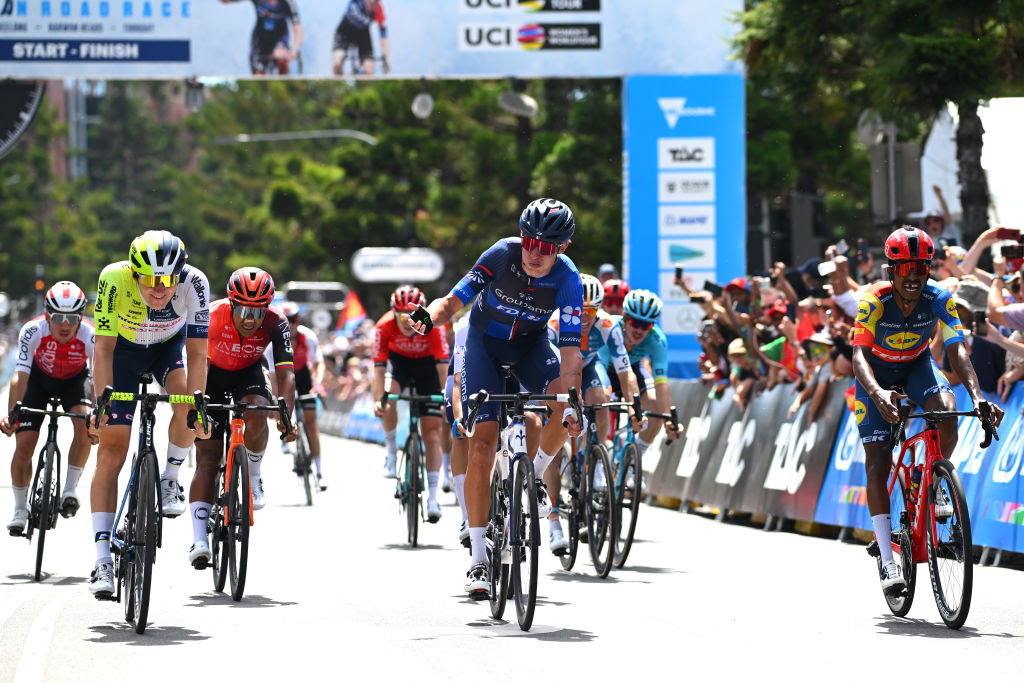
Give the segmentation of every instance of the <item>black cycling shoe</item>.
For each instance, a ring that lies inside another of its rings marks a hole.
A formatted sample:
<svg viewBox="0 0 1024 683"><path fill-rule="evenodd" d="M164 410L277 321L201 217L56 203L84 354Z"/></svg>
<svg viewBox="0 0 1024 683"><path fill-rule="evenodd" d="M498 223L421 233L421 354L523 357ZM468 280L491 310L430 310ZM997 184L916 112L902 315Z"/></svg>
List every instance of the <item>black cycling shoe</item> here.
<svg viewBox="0 0 1024 683"><path fill-rule="evenodd" d="M80 503L77 497L73 495L67 495L62 499L60 512L61 516L67 519L75 516L80 507Z"/></svg>

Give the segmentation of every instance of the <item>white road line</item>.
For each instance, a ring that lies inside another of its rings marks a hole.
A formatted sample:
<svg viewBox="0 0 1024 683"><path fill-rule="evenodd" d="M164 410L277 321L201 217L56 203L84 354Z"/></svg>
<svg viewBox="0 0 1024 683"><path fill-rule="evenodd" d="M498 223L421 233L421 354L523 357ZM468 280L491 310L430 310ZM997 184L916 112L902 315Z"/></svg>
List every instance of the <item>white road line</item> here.
<svg viewBox="0 0 1024 683"><path fill-rule="evenodd" d="M40 612L30 627L20 659L13 679L14 683L35 683L43 680L50 645L58 616L71 596L57 597L47 604Z"/></svg>

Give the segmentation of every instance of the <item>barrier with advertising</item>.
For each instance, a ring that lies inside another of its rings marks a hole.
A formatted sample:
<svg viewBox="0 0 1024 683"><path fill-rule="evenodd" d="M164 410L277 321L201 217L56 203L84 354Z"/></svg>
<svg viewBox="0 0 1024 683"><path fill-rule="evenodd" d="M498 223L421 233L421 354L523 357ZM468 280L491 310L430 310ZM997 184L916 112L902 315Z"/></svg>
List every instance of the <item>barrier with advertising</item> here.
<svg viewBox="0 0 1024 683"><path fill-rule="evenodd" d="M251 75L251 59L266 59L278 46L297 51L287 68L294 76L333 77L336 49L344 74L353 73L359 59L356 46L365 41L379 58L382 54L381 26L385 27L390 77L495 77L611 77L634 73L741 73L741 63L728 59L729 39L738 28L729 18L744 7L739 0L711 3L685 3L674 0L648 0L642 5L604 0L381 0L382 12L368 12L364 2L308 0L6 0L0 3L0 59L5 74L19 78L167 78L201 76L237 78Z"/></svg>

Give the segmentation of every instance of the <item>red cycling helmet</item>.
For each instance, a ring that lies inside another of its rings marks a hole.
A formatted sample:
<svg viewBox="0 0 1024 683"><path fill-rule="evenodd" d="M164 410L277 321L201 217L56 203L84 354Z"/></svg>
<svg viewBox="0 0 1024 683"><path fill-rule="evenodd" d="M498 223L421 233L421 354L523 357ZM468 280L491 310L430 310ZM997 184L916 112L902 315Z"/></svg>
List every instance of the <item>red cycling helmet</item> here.
<svg viewBox="0 0 1024 683"><path fill-rule="evenodd" d="M411 312L416 310L418 306L425 306L426 302L425 297L421 290L415 286L405 285L396 289L391 298L391 309L398 312Z"/></svg>
<svg viewBox="0 0 1024 683"><path fill-rule="evenodd" d="M621 303L630 291L630 286L625 280L613 279L609 279L603 283L604 293L604 299L607 303L608 299Z"/></svg>
<svg viewBox="0 0 1024 683"><path fill-rule="evenodd" d="M890 234L885 243L884 248L886 256L889 260L895 261L916 260L932 260L934 253L934 244L930 236L923 231L911 226L903 226Z"/></svg>
<svg viewBox="0 0 1024 683"><path fill-rule="evenodd" d="M275 291L273 279L266 271L255 267L245 267L237 270L230 276L227 287L227 295L230 302L243 306L254 307L268 307L273 299Z"/></svg>

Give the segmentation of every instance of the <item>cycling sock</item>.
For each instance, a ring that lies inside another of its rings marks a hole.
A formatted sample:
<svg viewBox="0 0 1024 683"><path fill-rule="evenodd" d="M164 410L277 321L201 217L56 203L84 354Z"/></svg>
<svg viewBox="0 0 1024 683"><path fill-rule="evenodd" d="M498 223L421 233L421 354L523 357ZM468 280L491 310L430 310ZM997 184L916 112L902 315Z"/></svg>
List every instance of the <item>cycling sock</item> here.
<svg viewBox="0 0 1024 683"><path fill-rule="evenodd" d="M28 505L27 501L28 495L28 487L11 487L14 493L15 509L28 510Z"/></svg>
<svg viewBox="0 0 1024 683"><path fill-rule="evenodd" d="M450 473L451 469L450 464L450 453L444 452L442 455L442 461L441 470L446 476Z"/></svg>
<svg viewBox="0 0 1024 683"><path fill-rule="evenodd" d="M471 565L486 562L485 531L486 527L469 527L469 535L471 543Z"/></svg>
<svg viewBox="0 0 1024 683"><path fill-rule="evenodd" d="M77 486L79 480L85 468L68 465L63 493L65 494L74 492Z"/></svg>
<svg viewBox="0 0 1024 683"><path fill-rule="evenodd" d="M389 431L384 431L385 440L388 456L395 456L397 453L397 429L393 429Z"/></svg>
<svg viewBox="0 0 1024 683"><path fill-rule="evenodd" d="M194 542L207 539L207 524L212 508L212 504L199 501L190 503L190 507L193 529Z"/></svg>
<svg viewBox="0 0 1024 683"><path fill-rule="evenodd" d="M543 449L538 448L538 452L533 461L535 472L535 476L537 479L541 479L543 474L549 463L553 460L553 456L549 455L543 451Z"/></svg>
<svg viewBox="0 0 1024 683"><path fill-rule="evenodd" d="M440 471L428 471L427 475L428 485L428 501L435 501L437 496L437 491L440 474Z"/></svg>
<svg viewBox="0 0 1024 683"><path fill-rule="evenodd" d="M182 448L172 443L168 443L166 465L160 479L170 479L176 481L178 480L179 470L189 453L191 446Z"/></svg>
<svg viewBox="0 0 1024 683"><path fill-rule="evenodd" d="M553 507L553 511L549 517L549 533L557 529L557 530L561 531L561 526L557 511Z"/></svg>
<svg viewBox="0 0 1024 683"><path fill-rule="evenodd" d="M249 461L249 473L250 479L258 479L261 475L261 468L265 450L256 452L247 449Z"/></svg>
<svg viewBox="0 0 1024 683"><path fill-rule="evenodd" d="M311 458L313 463L315 471L317 478L322 476L321 462L321 458L319 456Z"/></svg>
<svg viewBox="0 0 1024 683"><path fill-rule="evenodd" d="M454 475L454 485L455 493L461 509L462 519L465 522L468 518L468 513L465 501L465 474Z"/></svg>
<svg viewBox="0 0 1024 683"><path fill-rule="evenodd" d="M635 444L638 450L638 454L642 456L650 446L650 443L642 439L640 435L635 435Z"/></svg>
<svg viewBox="0 0 1024 683"><path fill-rule="evenodd" d="M876 539L880 550L882 563L884 565L893 560L893 553L891 543L891 516L888 514L880 514L871 517Z"/></svg>
<svg viewBox="0 0 1024 683"><path fill-rule="evenodd" d="M110 551L110 538L112 526L114 522L115 513L111 512L93 512L92 517L95 543L97 562L111 563L112 559Z"/></svg>

